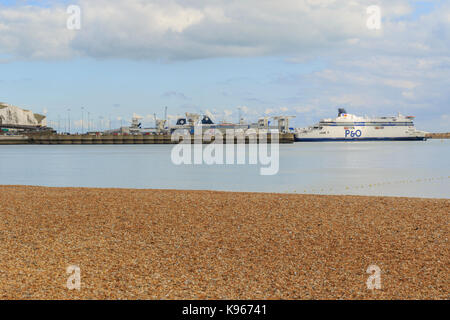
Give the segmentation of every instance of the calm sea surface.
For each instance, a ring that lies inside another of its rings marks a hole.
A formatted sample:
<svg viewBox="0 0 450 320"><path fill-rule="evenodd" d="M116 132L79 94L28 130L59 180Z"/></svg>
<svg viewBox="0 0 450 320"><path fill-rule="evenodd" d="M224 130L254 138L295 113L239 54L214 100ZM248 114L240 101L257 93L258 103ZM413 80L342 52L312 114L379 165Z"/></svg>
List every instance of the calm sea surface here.
<svg viewBox="0 0 450 320"><path fill-rule="evenodd" d="M329 194L348 194L450 198L450 140L430 140L425 142L353 142L298 143L290 145L280 145L280 161L278 174L271 176L261 176L259 170L262 165L174 165L171 160L172 145L30 145L0 146L0 185L29 185L52 186L180 189L199 189L237 191L306 193Z"/></svg>

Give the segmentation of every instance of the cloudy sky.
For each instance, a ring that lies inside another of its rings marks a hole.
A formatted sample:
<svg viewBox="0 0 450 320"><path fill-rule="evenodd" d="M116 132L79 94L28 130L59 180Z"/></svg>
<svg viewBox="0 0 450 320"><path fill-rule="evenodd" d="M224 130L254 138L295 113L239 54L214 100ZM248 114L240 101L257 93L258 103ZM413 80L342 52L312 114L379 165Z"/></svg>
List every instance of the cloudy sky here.
<svg viewBox="0 0 450 320"><path fill-rule="evenodd" d="M294 125L303 126L334 115L338 106L346 107L348 112L363 115L392 115L398 112L416 116L417 128L432 131L450 131L450 1L362 0L149 0L0 1L0 5L0 101L46 113L51 121L67 119L69 107L73 121L81 119L81 108L88 112L97 126L108 119L113 119L113 126L128 120L135 114L143 116L145 125L153 126L153 113L162 118L165 105L170 115L209 110L220 120L237 121L239 109L248 120L255 120L258 116L282 114L296 116ZM381 11L381 29L369 28L367 7L377 5ZM81 10L80 29L67 28L76 21L66 8L76 4Z"/></svg>

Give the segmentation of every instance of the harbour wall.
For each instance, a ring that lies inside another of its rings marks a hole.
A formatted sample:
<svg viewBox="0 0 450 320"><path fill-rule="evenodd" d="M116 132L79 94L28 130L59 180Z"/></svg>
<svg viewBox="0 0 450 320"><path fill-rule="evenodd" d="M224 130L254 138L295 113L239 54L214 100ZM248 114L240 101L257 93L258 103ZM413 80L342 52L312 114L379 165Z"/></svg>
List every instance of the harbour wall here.
<svg viewBox="0 0 450 320"><path fill-rule="evenodd" d="M0 145L29 144L54 145L96 145L103 144L107 145L118 144L177 144L177 141L172 141L172 136L167 134L155 135L67 135L45 134L28 134L30 135L18 136L0 136ZM291 133L284 133L279 135L279 143L294 143L294 135ZM202 143L208 144L215 140L213 136L212 139L203 139ZM271 143L271 136L267 134L267 143ZM246 137L245 142L246 144L250 143L249 138ZM237 138L235 138L233 143L237 143ZM223 140L226 144L226 135ZM259 137L257 137L257 143L259 143ZM194 139L191 139L191 143L194 143Z"/></svg>
<svg viewBox="0 0 450 320"><path fill-rule="evenodd" d="M28 137L24 136L0 136L0 145L12 145L29 144L29 142Z"/></svg>
<svg viewBox="0 0 450 320"><path fill-rule="evenodd" d="M450 139L450 132L446 132L448 133L430 133L426 135L427 138L434 139Z"/></svg>

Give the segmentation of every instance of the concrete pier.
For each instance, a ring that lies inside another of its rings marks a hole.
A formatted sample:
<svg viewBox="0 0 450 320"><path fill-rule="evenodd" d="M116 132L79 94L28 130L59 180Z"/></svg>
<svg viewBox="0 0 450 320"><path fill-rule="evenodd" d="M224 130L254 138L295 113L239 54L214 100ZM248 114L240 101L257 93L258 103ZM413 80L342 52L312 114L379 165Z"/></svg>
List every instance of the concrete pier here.
<svg viewBox="0 0 450 320"><path fill-rule="evenodd" d="M142 135L68 135L46 134L28 134L30 135L16 136L0 136L0 145L29 144L56 145L87 145L110 144L175 144L179 142L173 141L170 134ZM279 143L294 143L294 135L290 133L284 133L279 135ZM214 140L214 136L212 139L204 139L203 143L207 144ZM271 136L267 135L267 143L271 143ZM249 138L246 136L245 141L246 144L250 143ZM227 143L226 137L222 140ZM234 143L238 142L235 136ZM257 143L259 143L259 137L257 137ZM190 142L194 143L193 137Z"/></svg>
<svg viewBox="0 0 450 320"><path fill-rule="evenodd" d="M445 132L447 133L430 133L426 135L427 138L432 139L450 139L450 132Z"/></svg>
<svg viewBox="0 0 450 320"><path fill-rule="evenodd" d="M24 136L0 136L0 145L12 145L29 144L29 141L28 137Z"/></svg>

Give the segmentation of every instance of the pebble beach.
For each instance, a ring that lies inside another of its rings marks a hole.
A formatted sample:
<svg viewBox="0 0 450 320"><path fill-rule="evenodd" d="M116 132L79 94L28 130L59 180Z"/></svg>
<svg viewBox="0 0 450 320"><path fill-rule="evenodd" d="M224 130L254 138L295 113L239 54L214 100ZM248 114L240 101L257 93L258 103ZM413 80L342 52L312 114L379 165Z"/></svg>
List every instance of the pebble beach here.
<svg viewBox="0 0 450 320"><path fill-rule="evenodd" d="M450 277L449 222L450 214L450 199L436 199L352 196L339 196L201 191L68 188L0 186L0 298L5 299L450 299ZM66 286L69 275L66 270L71 264L80 267L81 288L70 291ZM366 271L371 264L380 267L381 289L368 290L366 282L370 275Z"/></svg>

